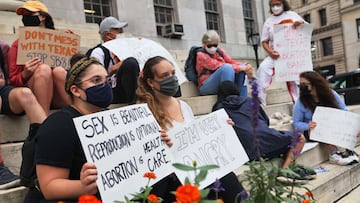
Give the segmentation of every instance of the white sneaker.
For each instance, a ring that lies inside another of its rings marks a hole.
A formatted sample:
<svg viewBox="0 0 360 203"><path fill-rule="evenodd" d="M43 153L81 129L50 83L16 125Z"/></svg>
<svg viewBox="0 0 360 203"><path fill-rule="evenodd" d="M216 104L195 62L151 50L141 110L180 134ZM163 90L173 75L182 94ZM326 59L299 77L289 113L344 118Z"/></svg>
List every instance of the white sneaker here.
<svg viewBox="0 0 360 203"><path fill-rule="evenodd" d="M358 163L359 163L359 159L358 155L355 151L347 150L346 151L349 159L353 161L350 163L355 163L353 164Z"/></svg>
<svg viewBox="0 0 360 203"><path fill-rule="evenodd" d="M337 153L330 154L329 157L329 163L339 165L346 166L344 165L349 165L353 160L349 158L349 157L345 155L340 152L335 152Z"/></svg>

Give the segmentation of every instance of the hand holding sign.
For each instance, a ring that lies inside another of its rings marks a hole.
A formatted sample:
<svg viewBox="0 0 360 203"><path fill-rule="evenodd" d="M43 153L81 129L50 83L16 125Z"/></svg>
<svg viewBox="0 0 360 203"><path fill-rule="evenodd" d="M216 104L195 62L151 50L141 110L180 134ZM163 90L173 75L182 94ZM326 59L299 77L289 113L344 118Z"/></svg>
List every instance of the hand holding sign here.
<svg viewBox="0 0 360 203"><path fill-rule="evenodd" d="M313 140L330 144L346 148L353 151L357 141L356 137L360 129L360 115L354 113L332 108L326 107L322 107L318 106L315 110L312 120L316 122L316 127L312 130L309 137Z"/></svg>

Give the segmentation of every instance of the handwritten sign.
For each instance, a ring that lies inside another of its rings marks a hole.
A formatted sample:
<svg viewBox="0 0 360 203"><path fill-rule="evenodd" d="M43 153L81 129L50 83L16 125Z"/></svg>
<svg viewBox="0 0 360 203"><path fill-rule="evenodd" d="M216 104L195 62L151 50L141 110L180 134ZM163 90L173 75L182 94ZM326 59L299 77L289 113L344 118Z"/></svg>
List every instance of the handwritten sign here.
<svg viewBox="0 0 360 203"><path fill-rule="evenodd" d="M202 116L190 123L181 127L175 127L168 132L173 142L171 150L176 163L181 163L191 165L194 160L196 160L199 167L200 166L214 164L219 166L219 169L209 171L209 172L205 180L200 183L200 187L203 188L214 182L216 178L220 178L224 176L245 163L249 160L247 155L234 130L226 121L229 117L225 111L222 109L215 112ZM175 169L175 173L181 181L184 181L186 176L193 180L194 176L193 172L186 172Z"/></svg>
<svg viewBox="0 0 360 203"><path fill-rule="evenodd" d="M314 112L313 119L318 125L311 131L310 138L317 141L326 143L331 144L353 150L356 144L357 140L357 134L360 130L360 115L355 113L341 110L327 107L317 107Z"/></svg>
<svg viewBox="0 0 360 203"><path fill-rule="evenodd" d="M299 76L301 72L313 70L312 58L311 53L311 38L313 27L313 25L309 24L304 24L299 26L295 29L292 24L282 24L274 26L274 49L279 53L280 57L274 62L275 72L275 81L295 81L299 80Z"/></svg>
<svg viewBox="0 0 360 203"><path fill-rule="evenodd" d="M161 56L169 60L173 65L175 69L175 74L179 81L179 85L186 81L185 77L172 56L163 46L156 42L148 39L142 38L128 37L130 38L118 38L107 42L102 45L107 48L117 56L121 61L129 57L135 57L139 63L141 69L143 68L146 61L150 58L156 56Z"/></svg>
<svg viewBox="0 0 360 203"><path fill-rule="evenodd" d="M82 145L88 162L92 162L96 165L98 172L98 178L97 183L103 202L113 202L116 200L124 200L125 196L139 191L140 187L145 186L148 180L142 176L146 172L151 171L157 174L157 181L167 176L173 171L172 162L173 159L168 147L161 140L159 131L160 127L146 104L139 104L87 115L73 119Z"/></svg>
<svg viewBox="0 0 360 203"><path fill-rule="evenodd" d="M60 66L68 69L70 65L69 61L72 55L78 52L80 47L80 36L73 34L65 33L64 31L60 31L48 29L37 27L21 27L19 30L19 40L17 58L17 64L22 65L32 58L37 57L41 59L42 63L48 64L49 66L54 67Z"/></svg>

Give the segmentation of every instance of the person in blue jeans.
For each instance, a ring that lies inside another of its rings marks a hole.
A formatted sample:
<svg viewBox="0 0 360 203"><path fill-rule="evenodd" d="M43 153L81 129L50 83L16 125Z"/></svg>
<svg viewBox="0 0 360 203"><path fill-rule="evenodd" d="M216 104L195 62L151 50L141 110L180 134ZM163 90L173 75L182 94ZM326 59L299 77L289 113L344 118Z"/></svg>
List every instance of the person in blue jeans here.
<svg viewBox="0 0 360 203"><path fill-rule="evenodd" d="M252 66L248 63L240 62L233 59L222 49L218 45L220 41L220 38L217 32L213 30L209 30L203 35L202 42L202 48L205 50L197 52L196 61L196 70L198 74L198 87L201 95L210 95L217 94L218 88L222 82L228 80L232 81L237 84L238 87L241 91L241 96L247 96L247 89L244 84L245 80L245 74L248 78L252 78L253 74L253 70Z"/></svg>

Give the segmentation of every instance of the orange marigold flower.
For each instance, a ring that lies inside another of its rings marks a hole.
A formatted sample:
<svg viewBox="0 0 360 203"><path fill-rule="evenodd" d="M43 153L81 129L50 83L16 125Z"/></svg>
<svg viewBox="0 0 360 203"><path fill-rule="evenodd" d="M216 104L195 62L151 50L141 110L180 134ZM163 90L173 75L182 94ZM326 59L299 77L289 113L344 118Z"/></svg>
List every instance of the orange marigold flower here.
<svg viewBox="0 0 360 203"><path fill-rule="evenodd" d="M159 201L158 197L154 194L150 194L150 196L149 194L147 198L150 203L158 203Z"/></svg>
<svg viewBox="0 0 360 203"><path fill-rule="evenodd" d="M302 203L311 203L310 200L303 200Z"/></svg>
<svg viewBox="0 0 360 203"><path fill-rule="evenodd" d="M220 203L224 203L225 202L221 199L217 199L216 201Z"/></svg>
<svg viewBox="0 0 360 203"><path fill-rule="evenodd" d="M310 192L308 191L304 194L309 197L313 197L313 194Z"/></svg>
<svg viewBox="0 0 360 203"><path fill-rule="evenodd" d="M185 203L195 203L200 201L200 193L199 188L190 184L184 184L186 185L179 186L176 191L175 194L175 196L178 202Z"/></svg>
<svg viewBox="0 0 360 203"><path fill-rule="evenodd" d="M78 202L79 203L100 203L102 202L98 199L97 198L96 196L92 195L83 195L79 197Z"/></svg>
<svg viewBox="0 0 360 203"><path fill-rule="evenodd" d="M154 179L156 179L156 174L152 172L146 172L144 175L145 178Z"/></svg>

